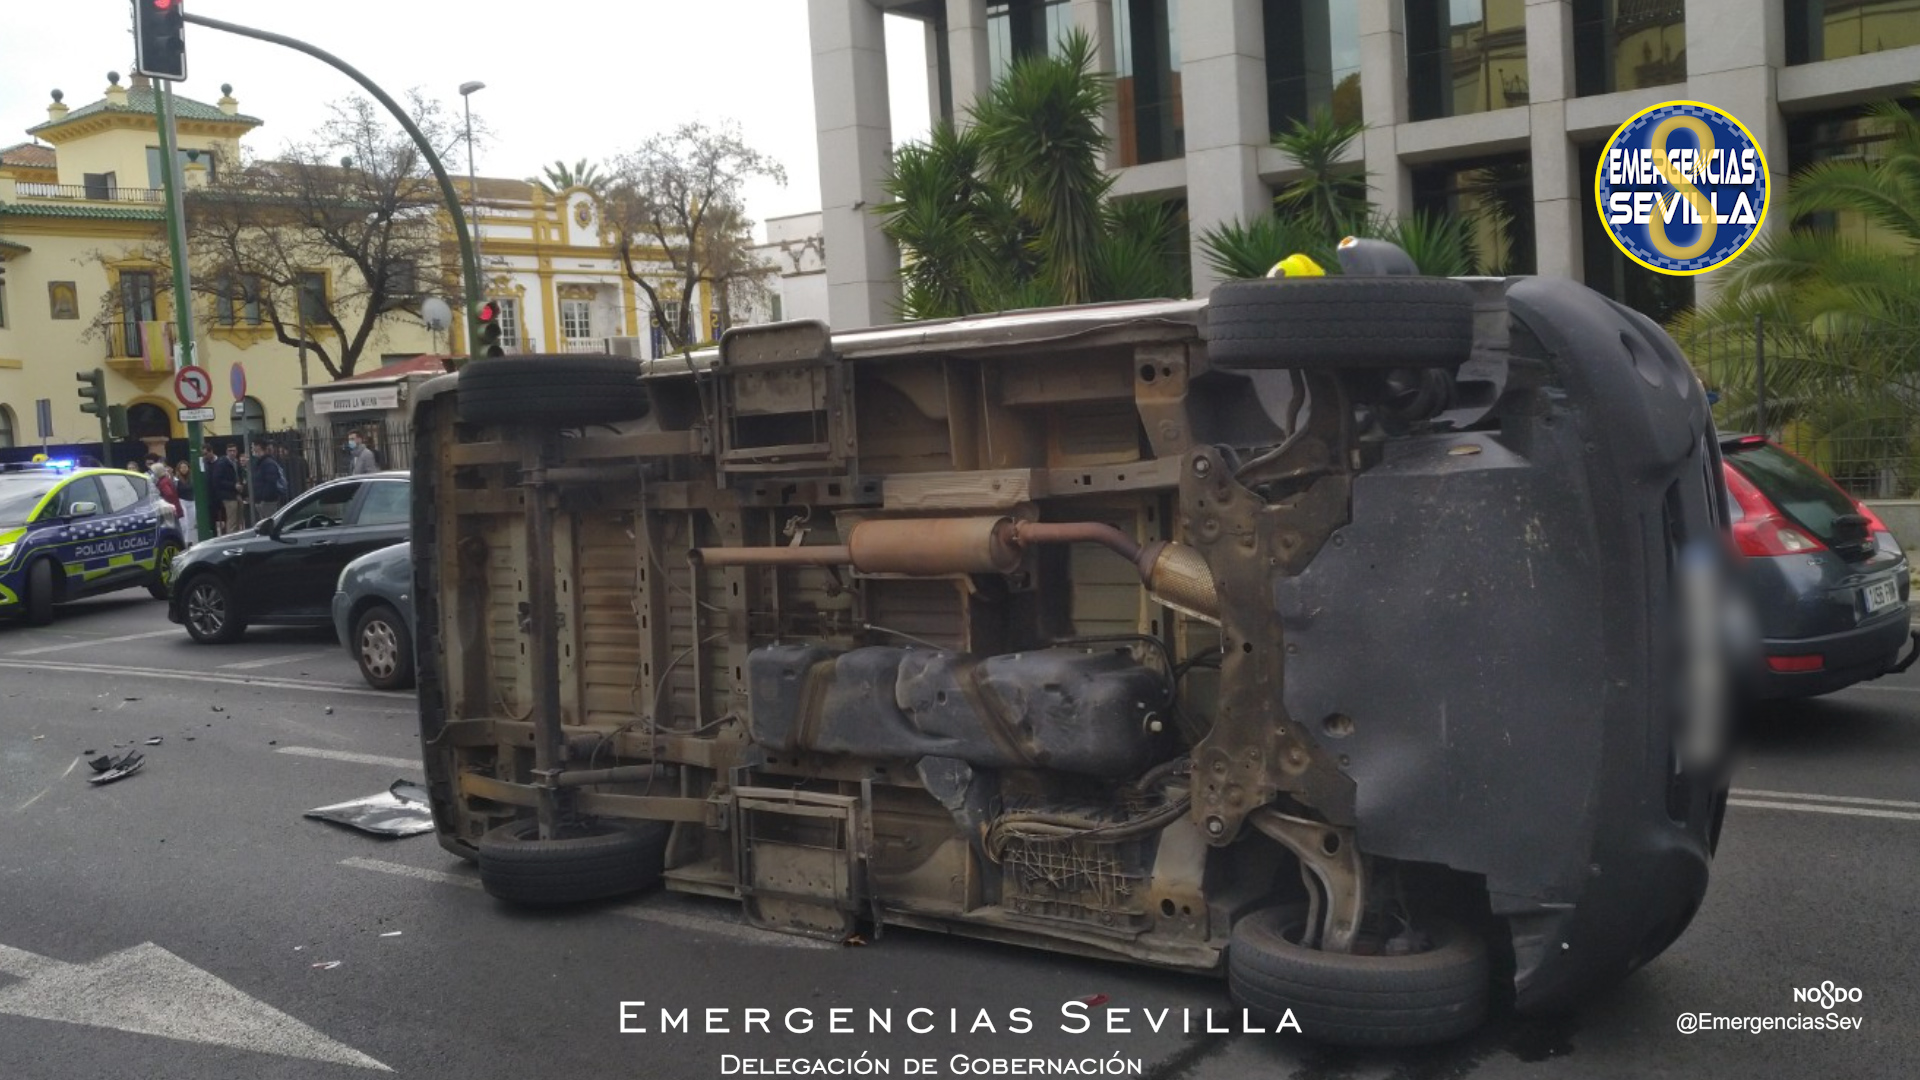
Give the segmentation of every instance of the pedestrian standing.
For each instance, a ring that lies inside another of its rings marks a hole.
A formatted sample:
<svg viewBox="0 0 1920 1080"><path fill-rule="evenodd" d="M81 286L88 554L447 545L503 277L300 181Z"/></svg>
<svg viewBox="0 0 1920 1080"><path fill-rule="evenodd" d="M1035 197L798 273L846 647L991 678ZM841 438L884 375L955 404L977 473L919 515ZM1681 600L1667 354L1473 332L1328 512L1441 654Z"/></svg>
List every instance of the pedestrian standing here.
<svg viewBox="0 0 1920 1080"><path fill-rule="evenodd" d="M250 483L257 519L263 520L275 513L289 496L286 474L277 458L273 444L263 442L256 445Z"/></svg>
<svg viewBox="0 0 1920 1080"><path fill-rule="evenodd" d="M189 461L182 459L174 468L174 487L181 510L181 534L186 545L190 546L198 540L198 527L193 489L192 470Z"/></svg>
<svg viewBox="0 0 1920 1080"><path fill-rule="evenodd" d="M348 440L349 474L354 475L372 474L378 471L378 464L373 450L363 442L358 432L349 433Z"/></svg>
<svg viewBox="0 0 1920 1080"><path fill-rule="evenodd" d="M238 446L229 443L224 456L213 456L208 468L209 487L219 519L216 524L216 534L224 534L242 529L242 507L239 494Z"/></svg>
<svg viewBox="0 0 1920 1080"><path fill-rule="evenodd" d="M163 503L169 508L177 524L180 517L182 509L170 471L158 454L148 454L146 471Z"/></svg>

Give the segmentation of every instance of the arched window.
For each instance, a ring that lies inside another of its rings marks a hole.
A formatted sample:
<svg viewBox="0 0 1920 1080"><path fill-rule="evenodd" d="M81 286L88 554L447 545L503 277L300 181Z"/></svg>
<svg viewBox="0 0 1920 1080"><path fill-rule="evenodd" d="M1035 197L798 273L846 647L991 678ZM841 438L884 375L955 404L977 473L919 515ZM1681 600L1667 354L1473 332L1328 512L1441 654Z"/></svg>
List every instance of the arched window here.
<svg viewBox="0 0 1920 1080"><path fill-rule="evenodd" d="M129 405L127 413L129 434L136 440L168 439L172 434L172 422L165 409L148 401Z"/></svg>
<svg viewBox="0 0 1920 1080"><path fill-rule="evenodd" d="M242 434L261 435L266 432L266 415L263 404L256 398L250 396L234 404L232 415L232 433L237 436Z"/></svg>
<svg viewBox="0 0 1920 1080"><path fill-rule="evenodd" d="M12 448L16 445L15 438L15 418L11 407L0 403L0 449Z"/></svg>

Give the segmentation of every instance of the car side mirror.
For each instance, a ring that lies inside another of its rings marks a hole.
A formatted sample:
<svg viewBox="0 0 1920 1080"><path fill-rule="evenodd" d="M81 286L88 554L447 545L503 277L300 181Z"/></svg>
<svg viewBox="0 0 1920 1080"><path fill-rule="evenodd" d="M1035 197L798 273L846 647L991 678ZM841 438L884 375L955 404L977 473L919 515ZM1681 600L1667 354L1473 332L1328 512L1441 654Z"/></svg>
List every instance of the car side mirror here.
<svg viewBox="0 0 1920 1080"><path fill-rule="evenodd" d="M259 523L255 530L259 535L269 538L277 538L281 526L276 518L269 518Z"/></svg>
<svg viewBox="0 0 1920 1080"><path fill-rule="evenodd" d="M94 516L99 513L99 507L97 503L89 501L79 501L71 505L68 510L66 516L70 519Z"/></svg>

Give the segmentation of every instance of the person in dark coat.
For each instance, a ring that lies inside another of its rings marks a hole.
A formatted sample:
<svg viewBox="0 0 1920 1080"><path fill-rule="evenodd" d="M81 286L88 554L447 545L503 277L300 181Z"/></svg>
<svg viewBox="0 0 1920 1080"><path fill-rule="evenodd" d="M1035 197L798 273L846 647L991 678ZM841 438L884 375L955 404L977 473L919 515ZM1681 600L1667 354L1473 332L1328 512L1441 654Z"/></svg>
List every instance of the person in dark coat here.
<svg viewBox="0 0 1920 1080"><path fill-rule="evenodd" d="M277 458L272 443L256 443L251 467L250 488L253 497L256 520L263 520L275 513L286 500L289 494L286 474Z"/></svg>
<svg viewBox="0 0 1920 1080"><path fill-rule="evenodd" d="M238 447L234 444L228 444L225 456L214 456L211 448L206 449L209 456L207 471L210 493L219 519L216 523L216 532L222 534L242 528L242 514L239 497Z"/></svg>

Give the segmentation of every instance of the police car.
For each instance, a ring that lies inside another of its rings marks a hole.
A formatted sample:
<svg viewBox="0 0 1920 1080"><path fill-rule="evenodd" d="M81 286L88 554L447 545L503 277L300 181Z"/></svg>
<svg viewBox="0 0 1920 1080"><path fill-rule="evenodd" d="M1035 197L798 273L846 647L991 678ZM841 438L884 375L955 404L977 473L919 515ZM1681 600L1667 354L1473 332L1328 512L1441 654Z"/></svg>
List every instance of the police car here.
<svg viewBox="0 0 1920 1080"><path fill-rule="evenodd" d="M32 625L50 622L55 604L125 588L146 587L155 598L167 598L172 562L183 548L182 535L147 476L117 469L81 468L54 462L34 465L0 465L0 616L23 614Z"/></svg>

